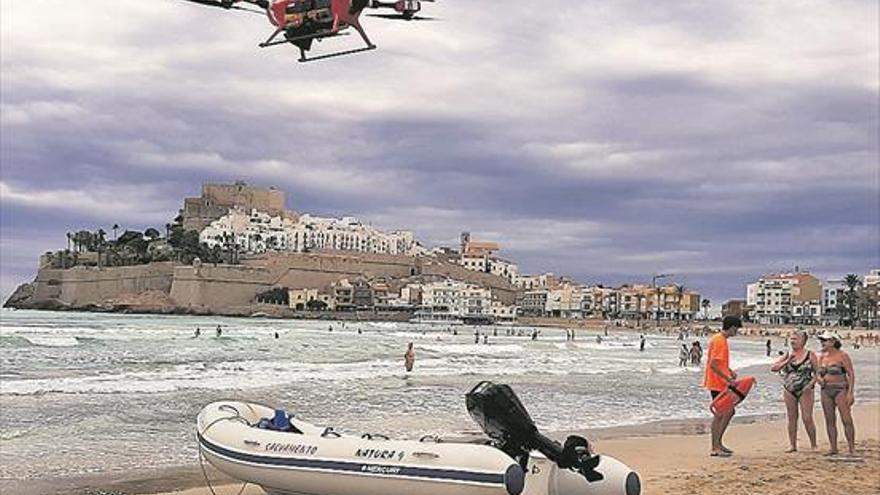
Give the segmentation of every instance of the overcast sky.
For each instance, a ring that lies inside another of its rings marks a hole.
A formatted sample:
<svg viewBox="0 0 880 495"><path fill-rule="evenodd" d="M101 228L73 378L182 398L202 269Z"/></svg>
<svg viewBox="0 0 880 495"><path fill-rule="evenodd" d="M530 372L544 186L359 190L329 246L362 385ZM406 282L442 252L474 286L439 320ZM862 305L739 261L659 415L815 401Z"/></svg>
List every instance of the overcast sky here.
<svg viewBox="0 0 880 495"><path fill-rule="evenodd" d="M460 231L502 244L504 256L518 262L524 272L554 271L590 283L650 282L651 273L674 273L674 281L701 291L715 303L744 295L744 284L766 272L802 267L826 278L880 267L880 166L878 162L878 5L876 0L765 0L573 1L565 2L440 0L425 7L438 21L410 23L367 18L364 22L379 51L307 65L297 64L295 49L255 47L271 30L264 18L172 0L13 0L0 3L2 28L2 176L0 180L0 294L33 277L39 252L65 247L65 232L77 229L161 227L175 216L184 196L198 196L201 182L242 180L286 190L290 209L321 215L353 214L379 227L411 229L427 245L455 245ZM355 35L318 43L316 52L357 45Z"/></svg>

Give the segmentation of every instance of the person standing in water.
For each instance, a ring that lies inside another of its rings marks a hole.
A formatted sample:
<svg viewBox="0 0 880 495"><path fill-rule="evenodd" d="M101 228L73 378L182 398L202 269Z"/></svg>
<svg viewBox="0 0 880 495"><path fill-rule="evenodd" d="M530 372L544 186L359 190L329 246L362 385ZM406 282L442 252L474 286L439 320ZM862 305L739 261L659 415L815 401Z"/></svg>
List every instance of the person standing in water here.
<svg viewBox="0 0 880 495"><path fill-rule="evenodd" d="M194 337L198 338L200 336L201 332L199 327L197 327L194 333Z"/></svg>
<svg viewBox="0 0 880 495"><path fill-rule="evenodd" d="M771 339L768 339L766 342L765 347L766 345L766 356L769 357L771 356L772 350L772 343Z"/></svg>
<svg viewBox="0 0 880 495"><path fill-rule="evenodd" d="M221 325L218 324L216 328L216 337L220 338L222 334L222 330Z"/></svg>
<svg viewBox="0 0 880 495"><path fill-rule="evenodd" d="M699 367L701 363L703 351L701 345L699 341L694 341L691 348L690 353L690 357L691 365Z"/></svg>
<svg viewBox="0 0 880 495"><path fill-rule="evenodd" d="M641 334L640 337L640 344L639 348L640 352L643 352L645 350L646 342L646 336L643 334Z"/></svg>
<svg viewBox="0 0 880 495"><path fill-rule="evenodd" d="M686 344L681 344L681 348L679 352L679 367L686 367L688 362L689 355L689 351Z"/></svg>
<svg viewBox="0 0 880 495"><path fill-rule="evenodd" d="M404 356L406 373L412 372L414 366L416 355L415 357L414 345L411 341L408 345L407 351Z"/></svg>
<svg viewBox="0 0 880 495"><path fill-rule="evenodd" d="M809 337L802 329L792 333L789 344L791 351L780 358L771 366L770 371L781 373L783 384L783 397L787 413L790 447L785 453L792 453L797 451L797 441L799 408L810 442L811 448L816 449L816 427L813 418L814 398L814 386L816 382L816 371L819 365L817 356L805 348Z"/></svg>
<svg viewBox="0 0 880 495"><path fill-rule="evenodd" d="M721 331L715 334L710 340L708 346L707 364L704 377L703 385L710 393L712 401L728 387L733 385L737 374L730 368L728 338L734 336L742 325L740 318L733 316L726 316L723 321ZM711 426L711 439L712 443L710 455L714 457L729 457L734 452L723 445L723 436L731 420L735 413L735 409L731 409L728 413L713 416Z"/></svg>

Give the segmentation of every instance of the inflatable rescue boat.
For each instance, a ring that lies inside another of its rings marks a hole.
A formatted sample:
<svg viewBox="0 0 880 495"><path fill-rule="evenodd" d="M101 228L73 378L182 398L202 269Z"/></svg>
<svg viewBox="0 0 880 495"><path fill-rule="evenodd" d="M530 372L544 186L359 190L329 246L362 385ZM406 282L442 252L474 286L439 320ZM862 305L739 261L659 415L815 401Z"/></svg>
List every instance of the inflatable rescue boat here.
<svg viewBox="0 0 880 495"><path fill-rule="evenodd" d="M509 386L482 382L466 395L468 412L490 438L474 443L446 442L429 436L419 441L401 441L374 434L354 435L340 434L331 427L314 426L282 411L254 403L225 401L209 404L197 416L197 431L200 453L215 468L232 478L258 485L271 495L640 495L641 489L639 476L622 463L608 456L594 454L588 442L580 437L570 436L563 445L540 434L526 411Z"/></svg>

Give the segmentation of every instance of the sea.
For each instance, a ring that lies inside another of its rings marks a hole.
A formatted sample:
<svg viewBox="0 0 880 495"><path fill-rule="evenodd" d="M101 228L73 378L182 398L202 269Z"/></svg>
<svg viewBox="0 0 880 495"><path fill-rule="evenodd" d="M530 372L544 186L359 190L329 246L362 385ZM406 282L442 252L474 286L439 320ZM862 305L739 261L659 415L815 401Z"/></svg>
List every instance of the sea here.
<svg viewBox="0 0 880 495"><path fill-rule="evenodd" d="M309 321L199 316L165 316L2 310L0 314L0 479L21 480L191 465L198 462L194 421L203 405L223 399L249 400L284 409L305 421L351 433L381 433L395 438L416 439L426 435L453 436L477 431L466 410L464 395L482 379L511 385L543 432L586 430L674 419L709 418L707 394L701 387L701 369L678 367L678 337L649 335L644 353L639 351L638 334L611 330L600 344L594 331L578 331L575 342L568 342L563 329L544 328L536 340L531 340L532 327L458 326L378 322ZM731 361L740 374L756 375L759 385L739 410L742 415L782 413L780 379L769 372L764 342L731 339ZM858 374L857 399L861 403L880 401L880 360L876 349L850 350ZM407 376L402 365L407 343L414 342L417 358L414 371ZM488 334L488 344L473 342L476 331ZM784 341L775 337L773 345L780 349Z"/></svg>

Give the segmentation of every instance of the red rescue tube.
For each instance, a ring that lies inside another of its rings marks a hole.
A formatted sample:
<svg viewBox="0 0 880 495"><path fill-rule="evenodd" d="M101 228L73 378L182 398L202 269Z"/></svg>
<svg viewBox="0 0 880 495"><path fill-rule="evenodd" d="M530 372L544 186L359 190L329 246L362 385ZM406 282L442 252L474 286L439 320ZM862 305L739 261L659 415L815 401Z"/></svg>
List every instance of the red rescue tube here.
<svg viewBox="0 0 880 495"><path fill-rule="evenodd" d="M713 400L710 406L710 410L714 415L719 416L725 415L734 409L738 404L744 400L756 383L756 378L749 376L737 380Z"/></svg>

